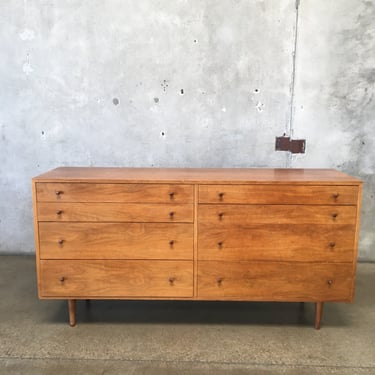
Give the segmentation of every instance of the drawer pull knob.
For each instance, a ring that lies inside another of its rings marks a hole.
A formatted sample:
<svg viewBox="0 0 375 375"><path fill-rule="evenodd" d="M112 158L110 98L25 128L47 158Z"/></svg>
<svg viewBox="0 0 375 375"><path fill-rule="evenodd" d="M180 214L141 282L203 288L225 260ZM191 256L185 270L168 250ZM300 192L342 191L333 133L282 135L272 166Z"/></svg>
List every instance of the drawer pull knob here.
<svg viewBox="0 0 375 375"><path fill-rule="evenodd" d="M332 195L335 200L339 197L339 193L336 192L332 194Z"/></svg>
<svg viewBox="0 0 375 375"><path fill-rule="evenodd" d="M338 215L339 214L335 212L333 213L332 214L332 218L335 219L336 219Z"/></svg>
<svg viewBox="0 0 375 375"><path fill-rule="evenodd" d="M175 278L173 277L169 277L169 282L172 286L174 284Z"/></svg>
<svg viewBox="0 0 375 375"><path fill-rule="evenodd" d="M65 277L63 276L61 278L60 276L60 281L62 284L65 280Z"/></svg>
<svg viewBox="0 0 375 375"><path fill-rule="evenodd" d="M59 239L58 242L59 245L61 245L65 242L64 241L63 239Z"/></svg>
<svg viewBox="0 0 375 375"><path fill-rule="evenodd" d="M220 249L221 249L223 245L223 241L218 241L218 243L217 244Z"/></svg>
<svg viewBox="0 0 375 375"><path fill-rule="evenodd" d="M59 190L56 190L55 193L55 194L58 198L62 193L63 195L63 191Z"/></svg>
<svg viewBox="0 0 375 375"><path fill-rule="evenodd" d="M169 195L171 200L175 198L174 197L175 193L173 192L169 192Z"/></svg>
<svg viewBox="0 0 375 375"><path fill-rule="evenodd" d="M224 193L223 192L219 192L218 194L219 200L223 200Z"/></svg>
<svg viewBox="0 0 375 375"><path fill-rule="evenodd" d="M223 278L218 278L217 281L218 286L221 286L223 281Z"/></svg>
<svg viewBox="0 0 375 375"><path fill-rule="evenodd" d="M170 240L169 243L170 246L173 246L174 244L174 240Z"/></svg>
<svg viewBox="0 0 375 375"><path fill-rule="evenodd" d="M223 212L219 212L218 214L219 220L222 220L222 218L224 214Z"/></svg>
<svg viewBox="0 0 375 375"><path fill-rule="evenodd" d="M327 281L328 286L329 285L332 285L333 283L333 279L332 281L331 279Z"/></svg>
<svg viewBox="0 0 375 375"><path fill-rule="evenodd" d="M63 211L59 209L60 210L56 210L56 215L61 215Z"/></svg>
<svg viewBox="0 0 375 375"><path fill-rule="evenodd" d="M174 214L175 214L172 210L169 214L170 218L173 219L174 218Z"/></svg>
<svg viewBox="0 0 375 375"><path fill-rule="evenodd" d="M330 247L333 248L337 245L336 244L334 241L331 241L329 244Z"/></svg>

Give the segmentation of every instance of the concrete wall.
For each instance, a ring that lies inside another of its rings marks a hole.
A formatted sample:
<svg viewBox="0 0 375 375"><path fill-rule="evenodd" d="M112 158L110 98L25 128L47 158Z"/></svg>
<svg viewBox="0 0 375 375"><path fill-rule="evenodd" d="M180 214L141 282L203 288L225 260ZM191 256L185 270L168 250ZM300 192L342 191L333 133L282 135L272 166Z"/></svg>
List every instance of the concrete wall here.
<svg viewBox="0 0 375 375"><path fill-rule="evenodd" d="M292 157L292 167L332 167L362 178L364 182L364 189L360 244L360 257L365 260L375 260L375 102L374 98L375 90L375 0L344 0L330 1L302 0L300 6L298 28L295 86L295 101L293 121L293 136L307 138L307 151L305 155Z"/></svg>
<svg viewBox="0 0 375 375"><path fill-rule="evenodd" d="M34 252L30 184L31 177L59 165L125 166L244 167L333 167L364 178L366 182L360 257L375 260L375 239L372 227L375 211L374 200L374 128L375 108L372 99L374 93L375 1L344 0L328 2L324 0L302 0L297 8L295 0L86 0L1 0L0 8L0 252ZM274 150L275 137L284 134L307 139L306 155L296 156Z"/></svg>

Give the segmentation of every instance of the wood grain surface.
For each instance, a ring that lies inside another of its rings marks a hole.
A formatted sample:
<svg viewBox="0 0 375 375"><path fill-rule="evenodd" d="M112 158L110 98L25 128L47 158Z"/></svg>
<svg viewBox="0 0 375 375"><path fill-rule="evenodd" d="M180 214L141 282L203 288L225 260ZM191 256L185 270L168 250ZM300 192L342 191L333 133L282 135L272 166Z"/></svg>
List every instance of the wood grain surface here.
<svg viewBox="0 0 375 375"><path fill-rule="evenodd" d="M62 222L66 221L103 222L164 222L175 223L180 222L193 223L193 204L154 204L108 203L68 203L40 202L38 205L38 217L39 221L51 221Z"/></svg>
<svg viewBox="0 0 375 375"><path fill-rule="evenodd" d="M65 297L69 298L104 297L193 297L193 261L170 261L122 260L41 260L41 296L48 297Z"/></svg>
<svg viewBox="0 0 375 375"><path fill-rule="evenodd" d="M137 223L91 223L65 222L61 223L53 222L41 222L39 226L40 246L40 259L160 259L193 260L193 224Z"/></svg>
<svg viewBox="0 0 375 375"><path fill-rule="evenodd" d="M69 181L80 182L102 183L111 182L154 183L173 183L226 184L236 184L240 183L249 184L297 184L307 185L311 184L328 185L360 185L362 182L360 180L333 169L284 169L262 168L119 168L97 167L60 167L33 178L34 181L55 182L71 182Z"/></svg>
<svg viewBox="0 0 375 375"><path fill-rule="evenodd" d="M198 208L198 219L199 223L210 224L220 227L232 225L234 227L252 224L348 224L354 225L356 222L356 215L357 211L355 206L325 206L303 205L225 205L211 205L201 204Z"/></svg>
<svg viewBox="0 0 375 375"><path fill-rule="evenodd" d="M218 204L222 203L235 204L288 204L297 205L301 204L314 205L357 205L358 186L317 186L271 185L201 185L199 188L199 203L214 203Z"/></svg>
<svg viewBox="0 0 375 375"><path fill-rule="evenodd" d="M113 202L136 203L161 203L166 204L193 203L193 185L163 184L131 184L133 183L121 184L91 183L36 183L37 193L37 199L41 202Z"/></svg>
<svg viewBox="0 0 375 375"><path fill-rule="evenodd" d="M354 233L355 225L294 224L278 224L223 226L200 223L198 230L198 260L261 260L307 262L353 262L353 250L355 238Z"/></svg>
<svg viewBox="0 0 375 375"><path fill-rule="evenodd" d="M299 263L287 262L232 262L200 261L198 265L198 293L199 297L220 298L240 297L249 300L284 301L351 301L352 269L352 264Z"/></svg>

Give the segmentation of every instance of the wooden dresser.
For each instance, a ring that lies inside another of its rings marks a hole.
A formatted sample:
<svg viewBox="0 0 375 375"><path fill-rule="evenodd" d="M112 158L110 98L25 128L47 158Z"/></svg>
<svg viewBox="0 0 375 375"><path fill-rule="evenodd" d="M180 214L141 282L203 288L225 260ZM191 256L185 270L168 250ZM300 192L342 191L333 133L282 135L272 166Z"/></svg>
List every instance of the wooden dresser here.
<svg viewBox="0 0 375 375"><path fill-rule="evenodd" d="M313 302L316 306L315 327L320 328L323 303L330 301L353 302L354 293L362 182L335 170L309 169L212 169L94 168L63 167L55 169L33 179L33 192L38 290L39 298L68 299L70 324L75 325L75 305L77 299L154 299Z"/></svg>

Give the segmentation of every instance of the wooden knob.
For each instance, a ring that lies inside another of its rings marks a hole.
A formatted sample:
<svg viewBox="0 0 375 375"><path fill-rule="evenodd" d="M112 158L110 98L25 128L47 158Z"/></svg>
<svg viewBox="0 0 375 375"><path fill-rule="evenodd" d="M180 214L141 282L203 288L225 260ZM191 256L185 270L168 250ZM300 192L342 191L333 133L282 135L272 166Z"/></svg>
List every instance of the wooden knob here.
<svg viewBox="0 0 375 375"><path fill-rule="evenodd" d="M223 241L218 241L218 243L217 244L219 248L222 248L223 244Z"/></svg>
<svg viewBox="0 0 375 375"><path fill-rule="evenodd" d="M336 244L334 241L330 241L332 242L329 242L329 245L332 249L333 248L337 245Z"/></svg>
<svg viewBox="0 0 375 375"><path fill-rule="evenodd" d="M173 284L175 280L175 278L173 277L169 277L169 279L168 279L170 284Z"/></svg>
<svg viewBox="0 0 375 375"><path fill-rule="evenodd" d="M224 193L223 192L219 192L218 194L219 200L223 200Z"/></svg>
<svg viewBox="0 0 375 375"><path fill-rule="evenodd" d="M219 220L222 220L222 218L224 214L223 212L219 212L218 214Z"/></svg>
<svg viewBox="0 0 375 375"><path fill-rule="evenodd" d="M169 213L170 218L173 219L175 213L172 211Z"/></svg>
<svg viewBox="0 0 375 375"><path fill-rule="evenodd" d="M333 280L329 279L331 280L327 280L327 284L330 285L334 284L333 283Z"/></svg>
<svg viewBox="0 0 375 375"><path fill-rule="evenodd" d="M56 215L61 215L63 211L59 209L60 210L56 210Z"/></svg>
<svg viewBox="0 0 375 375"><path fill-rule="evenodd" d="M336 192L332 194L333 198L336 199L339 197L339 193Z"/></svg>
<svg viewBox="0 0 375 375"><path fill-rule="evenodd" d="M59 190L56 190L55 193L56 196L61 196L59 195L63 194L63 191Z"/></svg>
<svg viewBox="0 0 375 375"><path fill-rule="evenodd" d="M217 279L217 283L220 287L222 285L223 279L224 278L219 278Z"/></svg>
<svg viewBox="0 0 375 375"><path fill-rule="evenodd" d="M332 217L333 219L337 218L338 214L339 213L334 212L333 214L332 212Z"/></svg>
<svg viewBox="0 0 375 375"><path fill-rule="evenodd" d="M170 246L173 246L174 244L174 240L170 240L169 243Z"/></svg>
<svg viewBox="0 0 375 375"><path fill-rule="evenodd" d="M174 192L169 192L170 199L173 199L175 194Z"/></svg>
<svg viewBox="0 0 375 375"><path fill-rule="evenodd" d="M60 282L62 282L62 283L65 281L65 277L63 276L61 277L60 278Z"/></svg>
<svg viewBox="0 0 375 375"><path fill-rule="evenodd" d="M64 241L63 239L59 239L58 242L59 245L61 245L65 242Z"/></svg>

